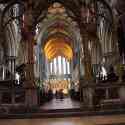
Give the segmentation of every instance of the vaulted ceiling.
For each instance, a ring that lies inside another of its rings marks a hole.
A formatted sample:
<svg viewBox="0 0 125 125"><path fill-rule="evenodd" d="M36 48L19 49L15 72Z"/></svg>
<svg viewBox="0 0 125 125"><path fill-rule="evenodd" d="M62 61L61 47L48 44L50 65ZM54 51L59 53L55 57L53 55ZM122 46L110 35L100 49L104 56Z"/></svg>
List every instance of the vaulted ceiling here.
<svg viewBox="0 0 125 125"><path fill-rule="evenodd" d="M24 14L25 9L29 10L33 10L31 12L33 17L33 21L32 26L35 30L37 24L44 20L45 19L49 10L51 9L51 5L56 2L57 2L61 3L64 7L67 14L67 15L77 22L83 22L83 20L81 20L81 9L84 5L85 8L86 6L91 8L90 4L89 3L97 1L103 3L108 9L110 13L111 17L111 18L109 17L107 18L112 20L113 17L112 12L111 3L109 2L113 2L114 5L113 5L118 13L119 14L123 14L125 10L125 4L124 0L116 0L114 3L113 0L79 0L36 0L38 1L34 0L0 0L0 3L3 3L5 7L4 11L3 9L2 19L1 23L3 27L8 23L14 19L16 19L16 18L20 20L20 17L23 12ZM18 3L20 6L20 15L19 15L16 17L11 17L11 19L6 21L5 22L5 17L6 13L10 7L14 5L14 3ZM95 33L96 27L93 27L93 25L88 24L90 25L84 25L83 31L84 30L90 30L90 32L93 36L93 33ZM67 56L64 54L65 53L61 51L60 53L63 53L64 56ZM59 39L55 41L60 41L60 39ZM63 9L60 11L64 11ZM100 16L104 16L106 15L102 15ZM66 44L62 45L65 46ZM90 22L92 22L91 19ZM53 12L55 11L54 9ZM84 18L84 13L83 15ZM72 57L67 57L70 58ZM24 5L24 9L23 7ZM97 9L96 7L95 9ZM84 8L83 11L84 12ZM56 51L55 53L57 53ZM58 51L59 53L59 50Z"/></svg>
<svg viewBox="0 0 125 125"><path fill-rule="evenodd" d="M47 11L50 6L51 5L55 2L59 2L60 3L65 7L68 14L70 16L75 20L80 21L81 11L82 6L89 6L89 4L96 1L96 0L43 0L37 0L37 3L36 0L0 0L0 3L7 3L10 5L5 4L6 8L3 13L3 17L4 15L7 10L7 8L8 8L15 3L24 3L24 7L27 7L29 10L32 9L32 15L34 20L33 24L35 25L45 18ZM98 1L102 2L102 3L106 5L108 9L109 7L109 9L112 14L112 11L109 5L106 1L107 0L97 0ZM23 9L22 10L23 12Z"/></svg>
<svg viewBox="0 0 125 125"><path fill-rule="evenodd" d="M63 38L64 37L60 38L62 37L57 37L53 38L53 37L49 39L46 44L44 48L44 51L46 56L48 60L51 60L58 56L62 56L66 58L67 60L71 60L73 57L73 52L71 47L67 41L66 41L65 37Z"/></svg>
<svg viewBox="0 0 125 125"><path fill-rule="evenodd" d="M66 8L66 9L70 10L78 16L79 14L79 9L83 4L88 3L93 1L97 1L95 0L36 0L38 1L34 0L0 0L0 3L3 4L15 2L26 2L24 3L28 2L29 4L30 5L31 5L34 11L33 13L36 20L37 18L39 22L39 20L38 17L42 14L40 13L44 11L42 10L46 10L50 5L51 4L55 2L59 2L63 4ZM107 4L108 7L110 7L110 5L113 5L116 9L118 12L119 13L124 13L125 11L125 1L123 0L97 0L102 2L106 4Z"/></svg>

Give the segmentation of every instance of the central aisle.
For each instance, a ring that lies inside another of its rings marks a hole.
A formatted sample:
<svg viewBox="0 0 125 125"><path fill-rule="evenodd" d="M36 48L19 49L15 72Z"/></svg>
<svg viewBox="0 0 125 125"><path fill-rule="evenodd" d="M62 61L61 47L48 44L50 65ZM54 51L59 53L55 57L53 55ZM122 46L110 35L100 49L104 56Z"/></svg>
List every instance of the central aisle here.
<svg viewBox="0 0 125 125"><path fill-rule="evenodd" d="M79 101L75 101L68 97L68 98L61 99L57 99L55 98L49 102L48 102L41 106L41 109L69 109L80 108L81 106L80 102Z"/></svg>

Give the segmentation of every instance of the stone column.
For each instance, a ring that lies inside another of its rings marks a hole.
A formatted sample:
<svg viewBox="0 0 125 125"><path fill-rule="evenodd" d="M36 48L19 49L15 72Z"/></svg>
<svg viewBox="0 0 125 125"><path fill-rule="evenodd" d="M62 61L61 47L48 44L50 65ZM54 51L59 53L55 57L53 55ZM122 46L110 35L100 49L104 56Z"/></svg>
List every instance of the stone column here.
<svg viewBox="0 0 125 125"><path fill-rule="evenodd" d="M10 70L9 70L11 74L11 80L15 80L15 65L16 57L14 56L9 56L7 59L7 60L9 63Z"/></svg>
<svg viewBox="0 0 125 125"><path fill-rule="evenodd" d="M91 59L90 54L88 48L88 37L89 37L86 33L82 35L83 37L82 36L83 40L83 44L84 58L84 64L85 72L85 76L84 76L86 81L92 81L92 72Z"/></svg>
<svg viewBox="0 0 125 125"><path fill-rule="evenodd" d="M52 75L54 75L55 74L54 69L54 61L52 61Z"/></svg>
<svg viewBox="0 0 125 125"><path fill-rule="evenodd" d="M84 33L86 34L83 34L83 39L84 39L83 43L84 49L84 61L85 73L85 77L84 75L85 79L84 77L86 83L89 84L93 83L92 82L92 70L91 59L90 54L88 48L88 36L89 38L88 34ZM89 87L88 86L88 91L85 92L89 93L86 95L88 95L87 99L88 97L88 107L91 108L93 107L93 90L94 92L93 88Z"/></svg>
<svg viewBox="0 0 125 125"><path fill-rule="evenodd" d="M65 73L64 72L64 67L63 62L63 58L61 56L61 74Z"/></svg>
<svg viewBox="0 0 125 125"><path fill-rule="evenodd" d="M27 41L25 42L28 42L28 49L27 47L28 58L26 68L26 81L25 85L26 91L26 105L31 106L37 105L37 93L34 77L34 64L33 49L34 43L33 39L33 35L31 33L27 34L29 35L29 37Z"/></svg>
<svg viewBox="0 0 125 125"><path fill-rule="evenodd" d="M50 64L47 58L47 69L48 77L50 74Z"/></svg>
<svg viewBox="0 0 125 125"><path fill-rule="evenodd" d="M58 57L56 61L57 69L57 74L59 74L59 66Z"/></svg>
<svg viewBox="0 0 125 125"><path fill-rule="evenodd" d="M66 75L68 74L68 63L66 59ZM67 76L66 76L66 80L68 80Z"/></svg>
<svg viewBox="0 0 125 125"><path fill-rule="evenodd" d="M37 104L37 93L34 77L34 59L33 54L34 50L33 52L34 46L33 48L34 44L34 35L33 22L32 11L32 7L30 5L26 5L26 10L24 14L24 18L23 31L24 37L23 35L25 42L26 45L27 43L27 59L26 70L25 68L26 72L26 79L24 84L25 90L26 88L25 100L25 104L29 107L36 106Z"/></svg>
<svg viewBox="0 0 125 125"><path fill-rule="evenodd" d="M94 107L93 106L93 92L94 92L93 88L90 87L92 86L90 86L83 88L83 84L86 84L91 85L92 81L92 70L91 61L91 57L90 53L88 49L88 41L89 35L87 31L86 30L85 25L82 19L82 16L80 21L79 19L79 24L81 36L82 36L82 40L84 55L83 61L84 65L84 68L85 74L83 79L80 79L80 90L81 92L79 93L84 93L80 95L86 95L87 97L84 96L80 98L84 98L82 99L87 101L87 106L90 108Z"/></svg>

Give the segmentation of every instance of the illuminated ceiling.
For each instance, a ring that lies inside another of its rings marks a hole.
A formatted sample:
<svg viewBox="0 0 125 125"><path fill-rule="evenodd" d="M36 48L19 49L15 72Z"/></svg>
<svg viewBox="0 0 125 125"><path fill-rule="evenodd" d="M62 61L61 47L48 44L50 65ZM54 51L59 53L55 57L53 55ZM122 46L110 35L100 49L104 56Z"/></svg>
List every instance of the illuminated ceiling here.
<svg viewBox="0 0 125 125"><path fill-rule="evenodd" d="M72 43L70 37L70 33L64 28L66 27L64 23L65 22L60 21L59 19L58 21L48 28L47 33L48 31L48 39L46 40L45 41L46 44L44 44L44 51L46 58L50 61L56 57L58 56L62 56L66 58L67 60L71 60L73 57L72 45L71 45ZM62 20L62 17L65 17L65 18L63 18L65 20L66 19L67 15L66 17L65 8L60 3L56 2L48 8L48 18L51 19L52 19L53 15L54 16L58 18L61 17L61 20Z"/></svg>
<svg viewBox="0 0 125 125"><path fill-rule="evenodd" d="M73 52L71 47L67 41L66 42L65 38L61 37L53 37L49 38L49 39L46 43L44 49L45 55L47 59L51 61L53 59L58 56L62 56L66 58L67 60L71 60L73 57Z"/></svg>

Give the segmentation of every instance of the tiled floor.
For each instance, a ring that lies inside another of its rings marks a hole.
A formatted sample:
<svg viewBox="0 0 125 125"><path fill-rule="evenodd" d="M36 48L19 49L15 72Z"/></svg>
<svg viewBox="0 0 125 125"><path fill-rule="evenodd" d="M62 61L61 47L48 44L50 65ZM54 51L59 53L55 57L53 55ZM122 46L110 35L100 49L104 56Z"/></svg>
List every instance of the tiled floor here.
<svg viewBox="0 0 125 125"><path fill-rule="evenodd" d="M80 108L80 102L72 100L71 99L71 98L57 99L54 98L52 101L48 102L41 106L41 109L69 109L76 108Z"/></svg>
<svg viewBox="0 0 125 125"><path fill-rule="evenodd" d="M89 117L91 116L87 117L88 116L84 117L78 117L62 118L55 118L39 119L3 119L5 120L1 119L0 121L0 125L107 125L116 123L114 124L116 125L120 125L117 123L124 123L123 125L125 125L125 119L125 115L118 115L116 116L93 116Z"/></svg>

